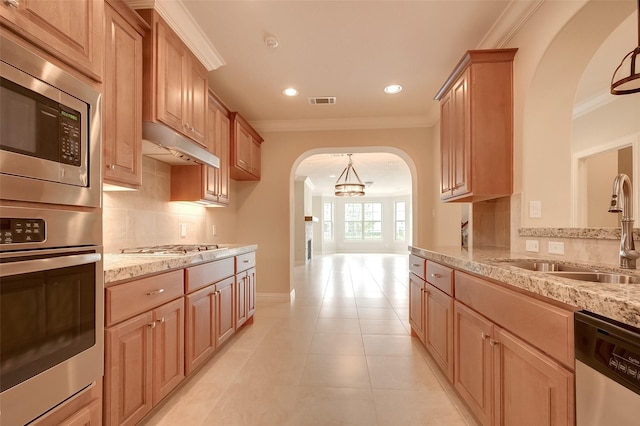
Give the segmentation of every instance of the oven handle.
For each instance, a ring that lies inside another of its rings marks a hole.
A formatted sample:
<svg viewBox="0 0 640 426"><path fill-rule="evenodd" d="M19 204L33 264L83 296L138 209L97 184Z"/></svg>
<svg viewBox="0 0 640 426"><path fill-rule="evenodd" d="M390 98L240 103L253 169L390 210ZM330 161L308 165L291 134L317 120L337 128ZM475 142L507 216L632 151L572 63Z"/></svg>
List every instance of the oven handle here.
<svg viewBox="0 0 640 426"><path fill-rule="evenodd" d="M77 266L87 264L99 262L102 257L100 253L87 253L67 256L14 262L10 263L4 263L0 269L0 277L5 277L54 269Z"/></svg>

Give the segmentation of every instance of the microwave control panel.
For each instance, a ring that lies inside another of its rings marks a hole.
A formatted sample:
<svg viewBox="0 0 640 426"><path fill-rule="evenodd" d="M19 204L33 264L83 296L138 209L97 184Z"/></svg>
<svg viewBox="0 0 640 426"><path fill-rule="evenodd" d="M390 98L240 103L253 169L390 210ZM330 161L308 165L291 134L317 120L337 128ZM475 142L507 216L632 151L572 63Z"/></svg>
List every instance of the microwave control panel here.
<svg viewBox="0 0 640 426"><path fill-rule="evenodd" d="M28 243L35 242L43 242L45 239L45 221L42 219L18 218L4 218L0 218L0 244Z"/></svg>

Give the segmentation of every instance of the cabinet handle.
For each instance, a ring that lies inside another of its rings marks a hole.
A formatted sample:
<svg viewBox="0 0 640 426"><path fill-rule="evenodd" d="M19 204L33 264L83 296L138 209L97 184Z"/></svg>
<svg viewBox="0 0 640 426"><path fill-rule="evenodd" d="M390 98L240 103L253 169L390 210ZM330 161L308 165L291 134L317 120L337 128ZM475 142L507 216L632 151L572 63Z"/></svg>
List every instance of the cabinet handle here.
<svg viewBox="0 0 640 426"><path fill-rule="evenodd" d="M414 263L411 265L415 267L420 267L421 265L422 264Z"/></svg>
<svg viewBox="0 0 640 426"><path fill-rule="evenodd" d="M107 165L107 169L114 170L115 170L115 165L111 164L112 165Z"/></svg>
<svg viewBox="0 0 640 426"><path fill-rule="evenodd" d="M152 329L156 327L156 323L154 322L147 324L149 328L153 328Z"/></svg>
<svg viewBox="0 0 640 426"><path fill-rule="evenodd" d="M3 0L4 4L8 6L11 6L17 8L19 7L19 0Z"/></svg>
<svg viewBox="0 0 640 426"><path fill-rule="evenodd" d="M436 278L441 278L442 276L441 274L433 273L432 272L431 277Z"/></svg>
<svg viewBox="0 0 640 426"><path fill-rule="evenodd" d="M485 340L490 337L489 335L484 332L483 331L481 335L483 340Z"/></svg>
<svg viewBox="0 0 640 426"><path fill-rule="evenodd" d="M495 346L499 344L499 342L495 340L491 339L490 338L489 342L491 346Z"/></svg>
<svg viewBox="0 0 640 426"><path fill-rule="evenodd" d="M159 323L161 324L165 322L165 318L163 317L159 319L158 318L157 323Z"/></svg>
<svg viewBox="0 0 640 426"><path fill-rule="evenodd" d="M243 263L250 263L250 260L244 260Z"/></svg>
<svg viewBox="0 0 640 426"><path fill-rule="evenodd" d="M146 294L149 295L155 295L160 294L164 292L164 289L162 288L155 290L148 293Z"/></svg>

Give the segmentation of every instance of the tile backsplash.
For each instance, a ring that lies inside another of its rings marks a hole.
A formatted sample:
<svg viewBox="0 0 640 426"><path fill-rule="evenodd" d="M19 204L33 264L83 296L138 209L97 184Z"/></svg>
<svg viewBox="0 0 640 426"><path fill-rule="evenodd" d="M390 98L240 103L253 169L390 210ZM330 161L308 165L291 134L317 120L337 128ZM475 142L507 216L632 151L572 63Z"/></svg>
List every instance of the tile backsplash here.
<svg viewBox="0 0 640 426"><path fill-rule="evenodd" d="M105 253L114 253L123 248L167 244L211 243L212 234L207 232L209 220L206 208L195 204L170 202L170 165L143 156L143 186L137 191L103 192L103 240ZM181 224L186 224L186 237L181 236Z"/></svg>

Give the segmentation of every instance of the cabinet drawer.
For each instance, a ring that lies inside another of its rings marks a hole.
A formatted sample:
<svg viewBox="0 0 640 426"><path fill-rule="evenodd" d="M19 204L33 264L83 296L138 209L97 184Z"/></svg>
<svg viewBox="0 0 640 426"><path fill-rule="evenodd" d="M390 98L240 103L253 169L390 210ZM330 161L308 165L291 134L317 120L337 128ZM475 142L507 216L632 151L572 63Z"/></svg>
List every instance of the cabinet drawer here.
<svg viewBox="0 0 640 426"><path fill-rule="evenodd" d="M236 256L236 263L235 267L236 269L236 273L244 271L256 266L255 256L255 252L251 252L240 255Z"/></svg>
<svg viewBox="0 0 640 426"><path fill-rule="evenodd" d="M147 311L166 302L170 301L184 294L184 278L183 269L142 279L106 288L106 326L108 326L133 316L139 313Z"/></svg>
<svg viewBox="0 0 640 426"><path fill-rule="evenodd" d="M409 258L409 267L410 271L416 275L424 280L426 280L425 270L426 260L423 258L411 254Z"/></svg>
<svg viewBox="0 0 640 426"><path fill-rule="evenodd" d="M455 270L456 299L484 316L555 358L573 371L574 358L573 312L552 305L467 274Z"/></svg>
<svg viewBox="0 0 640 426"><path fill-rule="evenodd" d="M454 297L454 276L453 269L450 268L431 261L426 261L426 281L437 288L441 290L450 296Z"/></svg>
<svg viewBox="0 0 640 426"><path fill-rule="evenodd" d="M234 275L234 258L228 258L221 260L215 261L187 268L185 275L185 292L189 293L219 281L223 279Z"/></svg>

